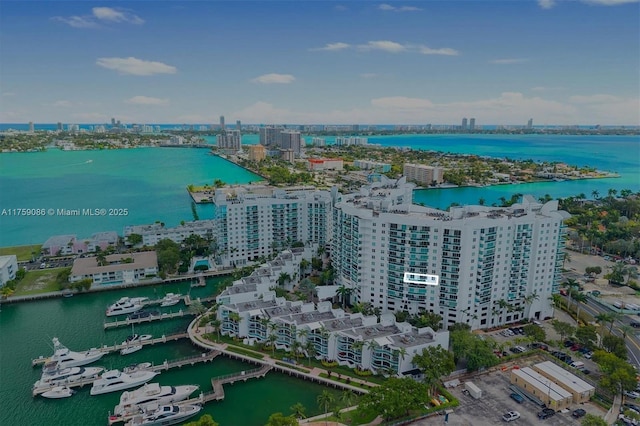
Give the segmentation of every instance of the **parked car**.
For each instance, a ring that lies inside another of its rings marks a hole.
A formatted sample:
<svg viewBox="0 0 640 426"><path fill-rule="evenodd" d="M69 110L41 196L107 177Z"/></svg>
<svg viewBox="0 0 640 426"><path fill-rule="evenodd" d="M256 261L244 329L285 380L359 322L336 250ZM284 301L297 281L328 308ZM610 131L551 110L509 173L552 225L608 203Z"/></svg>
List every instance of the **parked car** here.
<svg viewBox="0 0 640 426"><path fill-rule="evenodd" d="M580 418L586 415L586 411L583 409L577 409L573 411L572 416L575 418Z"/></svg>
<svg viewBox="0 0 640 426"><path fill-rule="evenodd" d="M630 325L633 327L638 328L640 327L640 322L635 321L631 321Z"/></svg>
<svg viewBox="0 0 640 426"><path fill-rule="evenodd" d="M540 419L546 419L555 415L555 411L553 409L547 408L545 408L537 414L537 417Z"/></svg>
<svg viewBox="0 0 640 426"><path fill-rule="evenodd" d="M623 394L628 397L634 399L640 398L640 393L639 393L635 391L624 391Z"/></svg>
<svg viewBox="0 0 640 426"><path fill-rule="evenodd" d="M506 422L510 422L519 419L521 416L519 412L515 411L509 411L502 416L502 419Z"/></svg>
<svg viewBox="0 0 640 426"><path fill-rule="evenodd" d="M584 357L587 359L591 359L593 355L593 352L590 351L586 353L585 352Z"/></svg>
<svg viewBox="0 0 640 426"><path fill-rule="evenodd" d="M511 393L510 396L513 400L520 404L524 402L524 399L520 394L516 393Z"/></svg>

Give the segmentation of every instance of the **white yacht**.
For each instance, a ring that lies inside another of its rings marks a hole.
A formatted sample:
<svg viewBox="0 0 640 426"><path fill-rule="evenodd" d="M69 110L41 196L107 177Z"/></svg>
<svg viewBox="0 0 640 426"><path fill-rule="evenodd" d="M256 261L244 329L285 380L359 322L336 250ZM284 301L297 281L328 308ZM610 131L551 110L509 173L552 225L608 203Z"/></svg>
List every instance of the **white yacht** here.
<svg viewBox="0 0 640 426"><path fill-rule="evenodd" d="M143 348L142 341L150 340L153 336L148 334L142 335L134 334L129 336L128 336L126 340L121 344L127 346L119 351L121 355L125 355L133 353Z"/></svg>
<svg viewBox="0 0 640 426"><path fill-rule="evenodd" d="M162 307L166 307L173 306L177 304L182 300L182 294L167 293L164 298L163 298L160 306Z"/></svg>
<svg viewBox="0 0 640 426"><path fill-rule="evenodd" d="M113 316L133 313L143 308L143 303L149 299L145 297L131 298L127 297L123 297L107 308L106 313L107 316Z"/></svg>
<svg viewBox="0 0 640 426"><path fill-rule="evenodd" d="M126 391L121 395L119 404L115 407L114 412L115 415L131 414L148 411L153 404L157 405L169 404L185 400L194 392L200 388L196 385L168 386L161 386L157 383L150 383L142 386L142 387L130 392Z"/></svg>
<svg viewBox="0 0 640 426"><path fill-rule="evenodd" d="M147 370L152 367L152 363L148 362L142 362L144 363L132 364L126 367L121 370L125 373L130 374L136 371Z"/></svg>
<svg viewBox="0 0 640 426"><path fill-rule="evenodd" d="M92 348L85 352L78 352L70 351L68 348L61 344L57 337L53 337L54 353L52 357L50 357L49 361L57 361L58 365L58 368L75 367L85 365L94 362L101 358L105 354L100 349Z"/></svg>
<svg viewBox="0 0 640 426"><path fill-rule="evenodd" d="M118 370L111 370L104 373L100 378L93 382L93 385L90 391L90 395L96 395L118 391L127 389L141 385L149 381L160 373L148 370L139 370L129 373L125 373Z"/></svg>
<svg viewBox="0 0 640 426"><path fill-rule="evenodd" d="M125 424L125 426L165 426L174 425L182 422L189 418L194 416L201 411L202 407L198 405L164 405L151 412L135 417Z"/></svg>
<svg viewBox="0 0 640 426"><path fill-rule="evenodd" d="M57 399L66 398L71 396L76 392L66 386L57 386L48 391L41 394L43 397L51 399Z"/></svg>
<svg viewBox="0 0 640 426"><path fill-rule="evenodd" d="M40 380L36 381L33 386L33 393L34 395L38 394L40 390L47 389L84 380L98 378L100 374L105 368L99 367L67 367L69 368L60 369L55 372L43 374Z"/></svg>

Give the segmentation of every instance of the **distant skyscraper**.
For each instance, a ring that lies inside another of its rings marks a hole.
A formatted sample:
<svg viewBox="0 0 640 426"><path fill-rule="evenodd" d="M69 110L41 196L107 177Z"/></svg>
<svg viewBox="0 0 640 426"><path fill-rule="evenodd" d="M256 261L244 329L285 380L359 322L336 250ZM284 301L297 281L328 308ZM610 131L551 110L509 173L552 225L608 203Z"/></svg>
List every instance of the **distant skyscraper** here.
<svg viewBox="0 0 640 426"><path fill-rule="evenodd" d="M279 137L279 147L285 150L293 150L294 155L298 156L300 154L302 146L301 136L300 132L294 131L281 131Z"/></svg>
<svg viewBox="0 0 640 426"><path fill-rule="evenodd" d="M241 135L240 131L236 130L225 131L225 133L217 135L217 146L222 149L237 151L241 151Z"/></svg>
<svg viewBox="0 0 640 426"><path fill-rule="evenodd" d="M461 127L463 130L467 129L467 119L466 117L462 119L462 122Z"/></svg>
<svg viewBox="0 0 640 426"><path fill-rule="evenodd" d="M242 130L241 128L242 126L241 127L241 122L242 121L238 120L236 122L236 130L240 131Z"/></svg>
<svg viewBox="0 0 640 426"><path fill-rule="evenodd" d="M534 119L530 118L527 123L527 128L530 129L533 127L533 120Z"/></svg>
<svg viewBox="0 0 640 426"><path fill-rule="evenodd" d="M266 146L275 146L278 141L278 137L279 133L284 129L280 128L269 126L267 127L261 127L259 130L259 141L261 145Z"/></svg>
<svg viewBox="0 0 640 426"><path fill-rule="evenodd" d="M224 116L220 116L220 128L221 130L225 130L225 121Z"/></svg>
<svg viewBox="0 0 640 426"><path fill-rule="evenodd" d="M33 133L35 129L34 124L33 122L29 122L29 132Z"/></svg>
<svg viewBox="0 0 640 426"><path fill-rule="evenodd" d="M62 131L63 129L63 124L60 122L58 122L57 125L57 129L58 131Z"/></svg>
<svg viewBox="0 0 640 426"><path fill-rule="evenodd" d="M469 123L469 128L470 130L474 130L475 128L475 118L470 118Z"/></svg>
<svg viewBox="0 0 640 426"><path fill-rule="evenodd" d="M111 118L111 126L114 127L116 126L116 122L115 118Z"/></svg>

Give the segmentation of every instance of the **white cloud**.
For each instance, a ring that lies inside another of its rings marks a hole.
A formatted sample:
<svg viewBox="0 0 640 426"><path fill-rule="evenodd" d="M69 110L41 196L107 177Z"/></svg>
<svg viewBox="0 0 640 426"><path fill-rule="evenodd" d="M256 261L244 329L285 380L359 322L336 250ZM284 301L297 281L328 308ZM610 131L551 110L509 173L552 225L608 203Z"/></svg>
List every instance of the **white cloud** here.
<svg viewBox="0 0 640 426"><path fill-rule="evenodd" d="M529 90L539 92L552 91L556 91L567 90L563 87L557 86L556 87L544 86L535 86L537 87L533 87Z"/></svg>
<svg viewBox="0 0 640 426"><path fill-rule="evenodd" d="M397 7L387 4L380 4L378 7L379 10L387 11L404 12L418 11L422 11L423 9L417 7L411 6L403 6Z"/></svg>
<svg viewBox="0 0 640 426"><path fill-rule="evenodd" d="M337 42L335 43L329 43L324 46L325 47L311 49L309 50L316 51L334 51L343 50L349 48L350 46L349 44L341 42Z"/></svg>
<svg viewBox="0 0 640 426"><path fill-rule="evenodd" d="M450 48L445 48L433 49L426 46L422 46L418 49L420 53L426 55L435 55L456 56L460 54L457 50Z"/></svg>
<svg viewBox="0 0 640 426"><path fill-rule="evenodd" d="M94 7L92 10L93 16L99 20L113 22L118 23L123 22L135 24L143 24L144 20L139 17L138 16L123 10L106 7Z"/></svg>
<svg viewBox="0 0 640 426"><path fill-rule="evenodd" d="M624 4L635 3L639 2L640 0L581 0L585 3L601 5L606 6L612 6Z"/></svg>
<svg viewBox="0 0 640 426"><path fill-rule="evenodd" d="M54 102L52 106L55 107L61 107L65 108L73 106L72 105L72 103L70 101L66 100L60 100L55 102Z"/></svg>
<svg viewBox="0 0 640 426"><path fill-rule="evenodd" d="M370 41L364 45L359 45L358 48L362 50L380 50L392 53L397 53L406 51L407 47L399 43L391 41L384 40L382 41Z"/></svg>
<svg viewBox="0 0 640 426"><path fill-rule="evenodd" d="M495 64L505 65L514 64L519 64L524 63L529 61L529 59L527 58L506 58L502 59L497 59L489 61L490 63Z"/></svg>
<svg viewBox="0 0 640 426"><path fill-rule="evenodd" d="M198 114L185 114L176 117L169 122L189 124L197 124L211 122L213 118L209 117L206 117L202 115Z"/></svg>
<svg viewBox="0 0 640 426"><path fill-rule="evenodd" d="M265 74L255 78L250 81L254 83L267 84L287 84L292 83L295 79L294 75L287 74L283 74L272 73L268 74Z"/></svg>
<svg viewBox="0 0 640 426"><path fill-rule="evenodd" d="M52 20L64 23L72 27L77 28L95 28L99 25L89 16L76 16L64 17L56 16L51 18Z"/></svg>
<svg viewBox="0 0 640 426"><path fill-rule="evenodd" d="M336 5L334 8L334 10L341 12L343 11L347 11L349 9L346 6L342 5Z"/></svg>
<svg viewBox="0 0 640 426"><path fill-rule="evenodd" d="M433 103L427 99L403 97L404 96L398 96L396 97L387 97L372 99L371 104L375 107L383 108L402 109L426 109L433 108Z"/></svg>
<svg viewBox="0 0 640 426"><path fill-rule="evenodd" d="M374 78L378 76L376 73L364 73L360 74L360 76L365 79L369 79Z"/></svg>
<svg viewBox="0 0 640 426"><path fill-rule="evenodd" d="M612 103L621 102L625 100L615 96L604 94L596 94L594 95L589 95L585 96L583 95L579 95L571 96L569 99L570 102L581 104L593 104Z"/></svg>
<svg viewBox="0 0 640 426"><path fill-rule="evenodd" d="M169 104L169 99L164 99L139 95L126 100L125 99L125 103L131 104L142 105L147 105L164 106Z"/></svg>
<svg viewBox="0 0 640 426"><path fill-rule="evenodd" d="M157 74L174 74L178 71L175 67L159 62L141 60L133 57L123 58L116 58L99 58L96 62L97 65L109 69L115 70L122 74L145 76Z"/></svg>
<svg viewBox="0 0 640 426"><path fill-rule="evenodd" d="M107 115L101 113L93 112L84 112L80 113L75 113L71 114L72 119L83 121L89 123L93 123L106 122L108 119Z"/></svg>

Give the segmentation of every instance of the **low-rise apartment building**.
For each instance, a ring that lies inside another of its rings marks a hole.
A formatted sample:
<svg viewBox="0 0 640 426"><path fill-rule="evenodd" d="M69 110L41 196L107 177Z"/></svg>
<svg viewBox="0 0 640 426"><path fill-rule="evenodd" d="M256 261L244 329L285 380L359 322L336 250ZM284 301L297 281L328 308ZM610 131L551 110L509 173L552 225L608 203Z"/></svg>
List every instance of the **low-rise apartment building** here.
<svg viewBox="0 0 640 426"><path fill-rule="evenodd" d="M94 285L125 284L134 284L139 282L144 279L152 278L156 276L158 272L158 265L156 252L152 251L123 254L116 254L105 256L104 262L100 263L98 257L93 257L79 258L75 260L68 280L73 283L86 279L91 279Z"/></svg>
<svg viewBox="0 0 640 426"><path fill-rule="evenodd" d="M15 255L5 255L0 257L0 287L3 287L7 282L16 279L16 272L18 271L17 256Z"/></svg>

